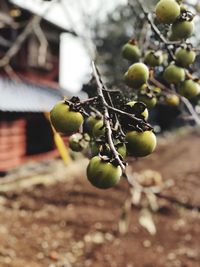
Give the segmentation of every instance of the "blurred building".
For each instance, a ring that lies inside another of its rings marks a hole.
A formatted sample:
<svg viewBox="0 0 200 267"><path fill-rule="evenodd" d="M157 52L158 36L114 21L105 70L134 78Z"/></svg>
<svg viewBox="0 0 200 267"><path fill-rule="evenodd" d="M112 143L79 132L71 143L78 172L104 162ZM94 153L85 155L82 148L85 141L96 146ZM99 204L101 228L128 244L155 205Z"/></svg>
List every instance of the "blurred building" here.
<svg viewBox="0 0 200 267"><path fill-rule="evenodd" d="M54 145L52 131L49 122L45 116L45 112L49 112L53 105L62 98L62 92L59 88L59 83L58 85L60 34L65 30L43 19L38 25L38 17L34 16L31 12L17 7L10 4L6 1L0 0L1 7L0 16L0 172L4 172L30 159L52 158L58 155ZM31 25L32 29L30 31L30 21L35 24Z"/></svg>

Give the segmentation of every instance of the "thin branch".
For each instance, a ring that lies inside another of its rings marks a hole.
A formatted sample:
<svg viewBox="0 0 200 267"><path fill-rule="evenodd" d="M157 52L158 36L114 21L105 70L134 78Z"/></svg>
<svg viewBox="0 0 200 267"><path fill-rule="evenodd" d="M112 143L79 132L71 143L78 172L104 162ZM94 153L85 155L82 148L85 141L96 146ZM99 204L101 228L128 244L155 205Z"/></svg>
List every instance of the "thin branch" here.
<svg viewBox="0 0 200 267"><path fill-rule="evenodd" d="M194 120L196 124L200 126L200 118L194 109L192 105L188 99L182 96L180 96L181 100L184 104L192 116L192 117Z"/></svg>
<svg viewBox="0 0 200 267"><path fill-rule="evenodd" d="M182 96L175 91L173 91L158 81L152 76L151 75L150 80L154 85L155 85L162 89L164 91L171 94L175 94L175 95L179 96L179 97L184 104L187 109L192 116L193 119L197 125L200 125L200 119L198 115L194 109L192 105L188 99Z"/></svg>
<svg viewBox="0 0 200 267"><path fill-rule="evenodd" d="M108 141L110 148L115 158L124 172L125 170L125 165L122 161L119 154L116 149L112 139L112 131L109 120L109 115L108 106L103 94L102 88L104 87L99 77L98 71L94 62L95 61L92 61L92 65L93 73L97 83L97 86L98 94L101 100L103 106L104 112L104 119L106 130Z"/></svg>

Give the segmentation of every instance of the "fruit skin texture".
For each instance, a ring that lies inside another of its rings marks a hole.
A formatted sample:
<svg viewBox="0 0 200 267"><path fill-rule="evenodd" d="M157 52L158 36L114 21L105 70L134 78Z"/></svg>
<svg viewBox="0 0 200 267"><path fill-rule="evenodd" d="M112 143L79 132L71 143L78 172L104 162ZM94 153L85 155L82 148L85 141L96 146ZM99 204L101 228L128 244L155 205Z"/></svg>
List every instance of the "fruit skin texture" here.
<svg viewBox="0 0 200 267"><path fill-rule="evenodd" d="M145 61L144 61L148 66L153 67L161 65L163 61L163 57L161 53L159 53L152 51L150 51L146 53L145 57Z"/></svg>
<svg viewBox="0 0 200 267"><path fill-rule="evenodd" d="M126 147L126 145L125 144L121 144L117 146L117 152L123 157L121 158L125 158L127 154Z"/></svg>
<svg viewBox="0 0 200 267"><path fill-rule="evenodd" d="M165 69L164 74L164 78L168 83L172 83L176 84L182 81L184 81L185 77L185 71L184 69L173 64L170 65Z"/></svg>
<svg viewBox="0 0 200 267"><path fill-rule="evenodd" d="M144 84L145 83L146 83L149 77L149 71L146 65L142 63L136 63L132 65L131 65L128 70L125 74L125 82L130 86L135 87L133 88L138 88Z"/></svg>
<svg viewBox="0 0 200 267"><path fill-rule="evenodd" d="M192 34L194 30L194 25L193 21L178 21L173 24L172 25L171 29L172 35L174 40L180 40L189 38Z"/></svg>
<svg viewBox="0 0 200 267"><path fill-rule="evenodd" d="M141 114L147 122L149 115L149 113L147 107ZM132 107L138 102L136 101L130 101L132 102L129 102L126 104Z"/></svg>
<svg viewBox="0 0 200 267"><path fill-rule="evenodd" d="M134 45L130 43L125 44L122 48L122 54L124 58L132 62L133 63L138 62L140 58L141 54L141 53L137 45Z"/></svg>
<svg viewBox="0 0 200 267"><path fill-rule="evenodd" d="M96 123L97 123L102 119L98 118L94 117L95 116L91 116L87 118L84 123L83 127L85 132L86 132L90 135L92 135L93 129Z"/></svg>
<svg viewBox="0 0 200 267"><path fill-rule="evenodd" d="M179 94L189 99L190 99L196 96L200 93L200 85L196 82L192 80L187 80L180 84L180 85L178 89Z"/></svg>
<svg viewBox="0 0 200 267"><path fill-rule="evenodd" d="M188 67L194 62L196 57L196 53L194 51L185 49L184 48L181 48L177 49L175 54L176 60L176 62L179 66L187 68Z"/></svg>
<svg viewBox="0 0 200 267"><path fill-rule="evenodd" d="M103 120L101 120L94 125L92 133L95 138L98 138L105 135L105 128Z"/></svg>
<svg viewBox="0 0 200 267"><path fill-rule="evenodd" d="M138 132L136 131L131 131L127 133L125 138L127 142L127 149L131 157L132 156L139 157L143 157L148 155L152 153L155 149L156 147L156 143L157 143L155 134L151 131Z"/></svg>
<svg viewBox="0 0 200 267"><path fill-rule="evenodd" d="M157 19L160 23L169 24L173 23L180 14L180 7L176 1L174 0L160 0L156 6L156 11L155 9Z"/></svg>
<svg viewBox="0 0 200 267"><path fill-rule="evenodd" d="M137 100L144 103L147 107L149 109L153 108L157 103L157 101L156 97L151 97L151 98L145 95L138 95L138 99Z"/></svg>
<svg viewBox="0 0 200 267"><path fill-rule="evenodd" d="M178 96L173 94L169 95L167 95L166 100L166 104L168 104L170 106L178 106L180 104L180 100Z"/></svg>
<svg viewBox="0 0 200 267"><path fill-rule="evenodd" d="M69 136L70 135L74 133L78 132L79 129L84 120L82 114L78 112L70 111L69 109L69 105L64 102L58 102L53 108L50 113L50 117L52 124L56 130L57 131L65 134Z"/></svg>
<svg viewBox="0 0 200 267"><path fill-rule="evenodd" d="M87 168L87 177L91 184L96 187L100 189L108 189L112 187L117 184L120 180L121 174L122 176L122 171L120 166L115 167L112 163L103 161L99 156L96 156L91 159Z"/></svg>
<svg viewBox="0 0 200 267"><path fill-rule="evenodd" d="M78 133L71 135L69 139L69 146L72 151L79 152L83 151L86 147L87 149L88 144L90 140L90 138L88 134L84 134L84 137L82 134Z"/></svg>

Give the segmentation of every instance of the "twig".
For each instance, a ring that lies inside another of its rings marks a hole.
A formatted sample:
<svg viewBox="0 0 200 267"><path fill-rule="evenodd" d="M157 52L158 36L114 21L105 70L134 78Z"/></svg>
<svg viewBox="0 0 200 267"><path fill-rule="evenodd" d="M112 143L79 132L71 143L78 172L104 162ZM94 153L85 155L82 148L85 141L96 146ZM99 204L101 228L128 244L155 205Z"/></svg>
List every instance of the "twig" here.
<svg viewBox="0 0 200 267"><path fill-rule="evenodd" d="M150 80L154 85L155 85L159 87L164 91L168 92L168 93L177 95L184 104L189 112L192 116L193 119L197 125L200 125L200 119L198 115L195 111L192 105L188 99L182 96L175 91L173 91L158 81L152 76L151 75Z"/></svg>
<svg viewBox="0 0 200 267"><path fill-rule="evenodd" d="M125 165L120 158L120 156L116 149L112 139L112 131L109 120L109 115L108 106L103 94L102 88L104 87L102 84L101 80L100 80L97 68L94 62L95 61L92 61L92 65L93 73L97 83L97 88L98 94L101 100L103 106L104 114L104 122L105 124L108 141L110 148L115 158L124 172L125 170Z"/></svg>
<svg viewBox="0 0 200 267"><path fill-rule="evenodd" d="M185 105L188 110L192 116L192 117L194 120L196 124L200 126L200 120L199 116L198 116L189 100L182 96L180 96L181 100Z"/></svg>

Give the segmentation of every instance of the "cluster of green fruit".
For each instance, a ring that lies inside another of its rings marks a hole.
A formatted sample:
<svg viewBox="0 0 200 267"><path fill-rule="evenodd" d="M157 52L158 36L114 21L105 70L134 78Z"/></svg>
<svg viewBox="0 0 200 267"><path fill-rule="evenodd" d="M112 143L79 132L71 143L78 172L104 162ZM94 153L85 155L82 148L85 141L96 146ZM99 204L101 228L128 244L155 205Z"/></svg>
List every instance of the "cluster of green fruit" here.
<svg viewBox="0 0 200 267"><path fill-rule="evenodd" d="M88 152L89 157L91 158L87 169L87 176L92 185L98 188L105 189L109 188L118 183L122 174L122 170L111 151L107 137L107 131L103 117L101 115L91 112L90 116L85 117L85 115L76 109L73 103L69 101L63 101L56 104L50 112L50 116L52 124L57 131L66 135L69 136L69 146L73 152ZM142 131L136 131L130 118L126 118L126 115L119 117L120 122L125 122L123 126L124 136L120 134L118 129L114 129L113 121L110 121L110 126L112 129L112 137L115 148L121 160L124 161L126 156L143 157L148 155L153 152L156 146L156 138L152 130ZM126 103L124 110L145 122L148 118L148 109L141 103L133 101Z"/></svg>
<svg viewBox="0 0 200 267"><path fill-rule="evenodd" d="M115 99L115 95L109 91L101 88L101 79L95 76L98 95L94 100L88 99L87 109L84 105L87 101L81 102L79 99L60 102L54 106L50 114L51 121L56 131L69 136L69 146L72 151L87 153L90 159L87 169L87 177L91 184L100 189L107 189L112 187L119 182L124 170L126 157L143 157L149 155L155 150L156 144L156 137L152 130L152 128L147 122L149 113L148 110L154 107L158 101L163 101L169 105L174 106L178 106L180 101L180 95L189 99L199 95L200 89L198 81L191 79L191 75L188 70L195 60L196 54L191 44L183 43L189 37L190 37L193 31L193 16L188 10L175 0L160 0L156 6L154 23L170 24L170 30L169 39L178 40L182 41L172 42L164 37L158 46L154 45L155 37L159 38L159 36L154 36L152 44L148 39L149 46L149 50L146 52L140 49L136 41L132 40L123 46L122 55L132 63L125 74L125 81L128 86L132 88L131 93L128 98L124 97L123 101L118 101L119 97ZM158 26L155 35L160 33ZM165 88L169 89L166 93ZM161 89L159 85L163 85ZM115 104L120 102L120 105Z"/></svg>
<svg viewBox="0 0 200 267"><path fill-rule="evenodd" d="M191 78L192 76L188 70L195 61L196 53L191 44L184 43L187 38L191 36L194 30L193 14L175 0L161 0L156 4L155 15L155 23L160 24L170 24L169 33L169 41L164 36L165 43L160 43L160 47L152 49L150 44L149 51L143 52L140 50L135 40L131 40L123 46L122 51L123 57L133 63L128 69L124 76L125 81L128 86L137 90L137 100L145 103L149 109L155 106L158 100L164 101L168 105L178 106L180 102L179 95L190 99L196 97L200 92L200 87L198 79ZM175 92L174 94L172 90L171 93L162 92L161 88L157 88L151 81L152 76L156 76L166 87L174 86ZM172 36L177 42L171 42ZM170 54L168 53L171 48Z"/></svg>

